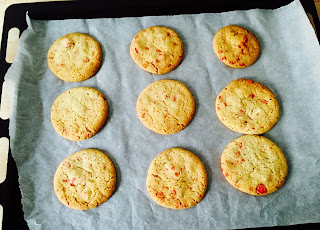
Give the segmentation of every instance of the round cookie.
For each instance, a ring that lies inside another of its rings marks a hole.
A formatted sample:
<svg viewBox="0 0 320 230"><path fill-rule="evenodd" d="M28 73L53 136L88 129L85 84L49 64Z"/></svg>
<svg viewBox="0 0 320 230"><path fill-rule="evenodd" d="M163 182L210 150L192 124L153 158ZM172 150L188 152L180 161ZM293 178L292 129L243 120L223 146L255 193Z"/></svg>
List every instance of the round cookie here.
<svg viewBox="0 0 320 230"><path fill-rule="evenodd" d="M229 183L241 191L253 195L261 196L269 194L279 189L284 184L287 174L288 169L286 159L279 147L270 140L262 136L250 135L244 135L230 142L223 152L221 158L221 166L223 174Z"/></svg>
<svg viewBox="0 0 320 230"><path fill-rule="evenodd" d="M192 94L185 85L178 81L172 80L159 80L152 83L142 91L138 98L136 107L138 116L143 125L154 132L161 134L172 134L180 131L186 127L192 119L195 111L195 103Z"/></svg>
<svg viewBox="0 0 320 230"><path fill-rule="evenodd" d="M215 102L216 112L221 122L233 131L245 134L262 134L270 130L275 125L279 118L279 106L275 96L268 88L261 84L252 80L244 79L238 79L229 83L218 95Z"/></svg>
<svg viewBox="0 0 320 230"><path fill-rule="evenodd" d="M108 107L106 99L102 93L95 89L88 87L79 87L77 88L73 88L64 92L56 98L51 109L51 122L55 130L63 137L72 141L81 141L90 138L100 130L105 122L108 112Z"/></svg>
<svg viewBox="0 0 320 230"><path fill-rule="evenodd" d="M56 76L62 80L70 82L77 82L82 81L88 79L94 75L98 71L100 67L102 58L102 54L100 46L98 42L90 36L85 34L79 33L72 33L63 36L56 40L50 47L47 55L47 59L49 68Z"/></svg>
<svg viewBox="0 0 320 230"><path fill-rule="evenodd" d="M130 48L130 54L135 63L141 68L146 71L155 74L163 74L171 71L177 67L180 63L182 59L183 55L183 44L180 38L177 33L173 30L165 27L154 26L143 30L136 34L131 43Z"/></svg>
<svg viewBox="0 0 320 230"><path fill-rule="evenodd" d="M193 206L200 202L206 192L207 184L207 176L205 168L203 164L199 158L191 152L178 148L171 148L162 152L155 157L151 163L148 171L146 183L148 192L151 198L158 204L164 207L175 209L185 209Z"/></svg>
<svg viewBox="0 0 320 230"><path fill-rule="evenodd" d="M116 182L116 173L113 164L107 155L96 149L85 149L71 155L62 161L56 171L54 178L54 190L61 203L73 209L84 210L94 208L108 200L108 198L114 193Z"/></svg>
<svg viewBox="0 0 320 230"><path fill-rule="evenodd" d="M260 46L259 41L255 35L251 32L239 26L229 25L219 30L215 35L213 41L213 47L214 51L220 60L225 64L231 67L236 68L244 68L249 66L253 64L258 58L260 54Z"/></svg>

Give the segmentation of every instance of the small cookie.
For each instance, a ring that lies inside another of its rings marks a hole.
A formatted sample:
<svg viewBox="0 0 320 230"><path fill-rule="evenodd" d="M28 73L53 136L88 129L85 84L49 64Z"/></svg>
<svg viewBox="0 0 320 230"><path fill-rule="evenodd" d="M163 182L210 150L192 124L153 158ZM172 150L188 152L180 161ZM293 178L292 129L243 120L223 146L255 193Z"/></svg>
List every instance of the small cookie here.
<svg viewBox="0 0 320 230"><path fill-rule="evenodd" d="M179 65L182 59L183 55L183 44L180 38L177 33L173 30L165 27L154 26L143 30L138 33L133 39L130 46L130 54L135 63L141 68L146 71L155 74L163 74L171 71Z"/></svg>
<svg viewBox="0 0 320 230"><path fill-rule="evenodd" d="M108 107L106 99L102 93L95 89L88 87L78 87L66 91L57 97L52 106L51 113L51 122L55 130L63 137L72 141L78 141L90 138L100 130L105 122L108 112Z"/></svg>
<svg viewBox="0 0 320 230"><path fill-rule="evenodd" d="M192 94L185 85L178 81L172 80L159 80L152 83L143 90L139 96L136 107L138 116L143 125L155 132L161 134L172 134L180 131L186 127L192 119L195 111L195 103Z"/></svg>
<svg viewBox="0 0 320 230"><path fill-rule="evenodd" d="M77 82L82 81L88 79L94 75L98 71L100 67L102 58L102 54L100 46L98 42L90 36L85 34L77 33L72 33L63 36L56 40L50 47L47 55L47 59L49 68L56 76L62 80L70 82Z"/></svg>
<svg viewBox="0 0 320 230"><path fill-rule="evenodd" d="M225 64L231 67L236 68L244 68L249 66L253 64L258 58L260 54L260 46L259 41L255 35L251 32L239 26L229 25L219 30L215 35L213 41L213 47L214 51L221 61Z"/></svg>
<svg viewBox="0 0 320 230"><path fill-rule="evenodd" d="M279 118L279 106L275 96L268 88L261 84L252 80L244 79L237 79L228 84L218 95L215 102L216 112L221 122L233 131L245 134L262 134L270 130L275 125Z"/></svg>
<svg viewBox="0 0 320 230"><path fill-rule="evenodd" d="M162 152L155 157L151 163L148 171L146 183L148 192L151 198L158 204L164 207L175 209L185 209L193 206L200 202L206 192L207 184L207 176L205 168L203 164L199 158L191 152L178 148L171 148Z"/></svg>
<svg viewBox="0 0 320 230"><path fill-rule="evenodd" d="M106 201L114 193L116 182L116 173L113 164L106 154L96 149L86 149L75 153L63 160L57 169L54 178L54 189L57 196L61 203L73 209L85 210L97 207Z"/></svg>
<svg viewBox="0 0 320 230"><path fill-rule="evenodd" d="M221 166L223 174L229 183L241 191L253 195L266 195L276 191L284 184L287 174L288 169L286 159L279 147L270 140L262 136L250 135L244 135L230 142L223 152L221 158Z"/></svg>

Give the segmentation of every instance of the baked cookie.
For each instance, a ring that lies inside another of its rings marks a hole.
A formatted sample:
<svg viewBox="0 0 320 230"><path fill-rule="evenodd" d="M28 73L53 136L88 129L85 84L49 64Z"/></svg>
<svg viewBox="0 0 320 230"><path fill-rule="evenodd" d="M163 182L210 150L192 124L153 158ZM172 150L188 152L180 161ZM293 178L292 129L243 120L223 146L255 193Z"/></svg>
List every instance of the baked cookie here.
<svg viewBox="0 0 320 230"><path fill-rule="evenodd" d="M77 33L72 33L63 36L56 40L50 47L47 55L47 59L49 68L56 76L62 80L70 82L77 82L82 81L88 79L94 75L98 71L100 67L102 58L102 54L100 46L98 42L90 36L85 34Z"/></svg>
<svg viewBox="0 0 320 230"><path fill-rule="evenodd" d="M268 88L261 84L248 79L237 79L228 84L218 95L215 102L216 112L221 122L233 131L245 134L262 134L270 130L276 123L279 117L279 106L275 96Z"/></svg>
<svg viewBox="0 0 320 230"><path fill-rule="evenodd" d="M172 148L164 151L157 155L152 161L148 171L146 183L148 192L151 198L158 204L164 207L175 209L185 209L193 206L200 202L206 192L207 184L207 176L205 168L200 159L191 152L178 148Z"/></svg>
<svg viewBox="0 0 320 230"><path fill-rule="evenodd" d="M230 142L223 152L221 158L221 166L223 174L229 183L241 191L253 195L267 195L279 189L284 184L287 174L288 169L286 159L279 147L270 140L262 136L250 135L244 135Z"/></svg>
<svg viewBox="0 0 320 230"><path fill-rule="evenodd" d="M214 51L221 61L225 64L231 67L236 68L244 68L249 66L253 64L258 58L260 54L260 45L258 40L256 36L251 32L239 26L229 25L219 30L215 35L213 41L213 47Z"/></svg>
<svg viewBox="0 0 320 230"><path fill-rule="evenodd" d="M152 83L142 91L138 98L136 107L138 116L143 125L155 132L161 134L172 134L180 131L186 127L192 119L195 111L195 103L192 94L185 85L178 81L172 80L159 80Z"/></svg>
<svg viewBox="0 0 320 230"><path fill-rule="evenodd" d="M102 93L95 89L88 87L78 87L66 91L57 97L52 106L51 111L51 122L55 130L63 137L72 141L78 141L90 138L100 130L105 122L108 112L108 107L106 99Z"/></svg>
<svg viewBox="0 0 320 230"><path fill-rule="evenodd" d="M171 71L179 65L182 59L183 55L183 44L180 38L177 33L173 30L165 27L154 26L143 30L138 33L133 39L130 46L130 54L135 63L141 68L146 71L155 74L163 74Z"/></svg>
<svg viewBox="0 0 320 230"><path fill-rule="evenodd" d="M113 164L107 155L96 149L86 149L75 153L63 160L57 169L54 178L54 189L57 196L61 203L73 209L84 210L94 208L108 200L108 198L114 193L116 182L116 173Z"/></svg>

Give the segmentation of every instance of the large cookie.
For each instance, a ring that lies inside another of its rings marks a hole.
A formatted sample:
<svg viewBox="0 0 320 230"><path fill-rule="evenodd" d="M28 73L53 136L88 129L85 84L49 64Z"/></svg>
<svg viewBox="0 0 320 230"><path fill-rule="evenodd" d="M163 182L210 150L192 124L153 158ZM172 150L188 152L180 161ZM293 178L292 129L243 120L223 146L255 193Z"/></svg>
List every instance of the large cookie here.
<svg viewBox="0 0 320 230"><path fill-rule="evenodd" d="M55 130L63 137L72 141L81 141L90 138L100 130L105 122L108 112L108 107L106 99L102 93L95 89L88 87L78 87L66 91L57 97L52 106L51 113L51 122Z"/></svg>
<svg viewBox="0 0 320 230"><path fill-rule="evenodd" d="M276 123L279 117L279 106L275 96L266 86L252 80L244 79L237 79L228 84L218 95L215 102L216 112L221 122L230 129L237 132L245 134L261 134L270 130Z"/></svg>
<svg viewBox="0 0 320 230"><path fill-rule="evenodd" d="M223 174L229 183L241 191L253 195L267 195L279 189L284 184L287 174L288 169L286 159L279 147L274 143L265 137L253 135L244 135L230 142L222 154L221 159L221 166Z"/></svg>
<svg viewBox="0 0 320 230"><path fill-rule="evenodd" d="M101 63L102 58L102 54L100 46L98 42L90 36L85 34L77 33L73 33L62 36L53 43L49 49L47 57L48 65L51 71L58 77L62 80L72 82L77 82L85 80L91 77L99 70Z"/></svg>
<svg viewBox="0 0 320 230"><path fill-rule="evenodd" d="M192 119L195 111L195 103L192 94L185 85L178 81L172 80L160 80L152 83L143 90L139 96L136 107L138 116L143 125L155 132L161 134L172 134L180 131L186 127Z"/></svg>
<svg viewBox="0 0 320 230"><path fill-rule="evenodd" d="M258 40L256 36L250 31L239 26L229 25L219 30L215 35L213 41L213 47L214 51L221 61L225 64L231 67L236 68L244 68L249 66L253 64L258 58L260 54L260 45Z"/></svg>
<svg viewBox="0 0 320 230"><path fill-rule="evenodd" d="M113 164L107 155L96 149L86 149L75 153L63 160L57 169L54 178L54 189L57 196L61 203L73 209L84 210L94 208L108 200L108 198L114 193L116 182L116 173Z"/></svg>
<svg viewBox="0 0 320 230"><path fill-rule="evenodd" d="M200 202L206 192L207 184L207 176L205 168L200 159L191 152L178 148L172 148L164 151L157 155L151 163L148 171L146 183L148 192L151 198L158 204L164 207L175 209L183 209L191 207Z"/></svg>
<svg viewBox="0 0 320 230"><path fill-rule="evenodd" d="M143 30L136 34L131 43L130 48L130 54L135 63L141 68L148 72L155 74L163 74L171 71L179 65L182 59L183 55L183 44L180 38L177 33L173 30L165 27L154 26Z"/></svg>

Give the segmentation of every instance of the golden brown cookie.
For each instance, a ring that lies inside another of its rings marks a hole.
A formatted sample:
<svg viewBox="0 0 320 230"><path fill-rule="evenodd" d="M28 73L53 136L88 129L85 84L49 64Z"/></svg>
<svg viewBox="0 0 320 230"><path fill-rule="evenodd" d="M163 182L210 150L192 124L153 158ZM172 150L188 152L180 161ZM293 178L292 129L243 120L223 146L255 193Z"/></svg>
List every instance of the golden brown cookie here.
<svg viewBox="0 0 320 230"><path fill-rule="evenodd" d="M75 153L63 160L57 169L54 178L54 189L57 196L61 203L73 209L84 210L94 208L108 200L108 198L114 193L116 182L116 173L113 164L106 154L96 149L86 149Z"/></svg>
<svg viewBox="0 0 320 230"><path fill-rule="evenodd" d="M58 39L53 43L49 49L47 57L48 65L50 70L58 77L62 80L70 82L77 82L82 81L88 79L94 75L98 71L100 67L102 58L102 54L100 46L98 42L90 36L85 34L79 33L72 33L63 36Z"/></svg>
<svg viewBox="0 0 320 230"><path fill-rule="evenodd" d="M275 96L266 86L252 80L246 79L237 79L228 84L218 95L215 102L216 112L221 122L233 131L245 134L262 134L270 130L275 125L279 118L279 106Z"/></svg>
<svg viewBox="0 0 320 230"><path fill-rule="evenodd" d="M189 208L200 202L206 192L207 184L207 176L205 168L203 164L199 158L191 152L180 148L171 148L162 152L155 157L151 163L148 171L146 183L148 192L151 198L158 204L164 207L175 209L184 209Z"/></svg>
<svg viewBox="0 0 320 230"><path fill-rule="evenodd" d="M276 191L284 184L287 174L288 169L286 159L279 147L270 140L262 136L250 135L244 135L230 142L222 154L221 159L221 166L223 174L229 183L241 191L253 195L266 195Z"/></svg>
<svg viewBox="0 0 320 230"><path fill-rule="evenodd" d="M143 90L139 96L136 107L138 116L143 125L155 132L161 134L172 134L180 131L186 127L192 119L195 111L195 103L192 94L185 85L178 81L172 80L160 80L152 83Z"/></svg>
<svg viewBox="0 0 320 230"><path fill-rule="evenodd" d="M78 141L90 138L100 130L105 122L108 112L108 107L106 99L102 93L95 89L88 87L78 87L66 91L57 97L52 106L51 113L51 122L55 130L63 137L72 141Z"/></svg>
<svg viewBox="0 0 320 230"><path fill-rule="evenodd" d="M180 63L182 59L183 55L183 44L180 38L177 33L173 30L165 27L154 26L143 30L136 34L131 43L130 48L130 54L135 63L141 68L146 71L151 73L158 74L163 74L171 71L177 67Z"/></svg>
<svg viewBox="0 0 320 230"><path fill-rule="evenodd" d="M221 61L225 64L231 67L236 68L244 68L249 66L253 64L258 58L260 54L260 46L259 41L253 33L246 29L239 26L229 25L219 30L215 35L213 41L213 47L214 51Z"/></svg>

